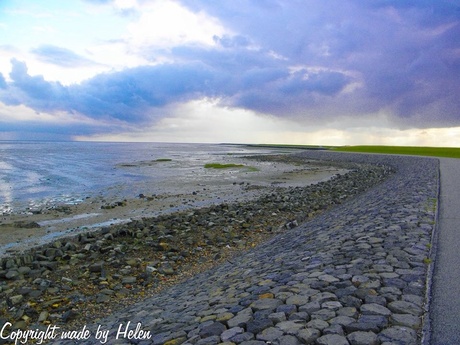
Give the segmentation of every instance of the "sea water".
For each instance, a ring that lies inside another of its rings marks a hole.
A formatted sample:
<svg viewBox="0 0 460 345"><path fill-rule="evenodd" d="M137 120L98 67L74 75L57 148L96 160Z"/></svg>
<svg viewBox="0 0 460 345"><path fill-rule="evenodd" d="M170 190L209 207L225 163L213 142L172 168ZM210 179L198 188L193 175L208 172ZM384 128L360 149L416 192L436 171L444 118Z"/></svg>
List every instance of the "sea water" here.
<svg viewBox="0 0 460 345"><path fill-rule="evenodd" d="M116 197L133 197L147 190L151 192L165 180L179 179L210 162L219 162L220 158L230 155L246 155L272 153L273 149L257 148L239 145L158 143L71 142L14 141L0 141L0 213L24 212L59 203L77 203L89 197L99 196Z"/></svg>

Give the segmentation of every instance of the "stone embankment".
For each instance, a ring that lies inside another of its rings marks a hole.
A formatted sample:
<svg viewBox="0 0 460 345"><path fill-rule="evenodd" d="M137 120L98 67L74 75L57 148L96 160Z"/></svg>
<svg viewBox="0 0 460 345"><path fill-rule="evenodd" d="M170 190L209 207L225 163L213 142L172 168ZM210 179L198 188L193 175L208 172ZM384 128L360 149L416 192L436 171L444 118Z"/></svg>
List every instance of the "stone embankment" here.
<svg viewBox="0 0 460 345"><path fill-rule="evenodd" d="M317 159L329 160L352 170L348 174L314 186L275 190L254 202L231 205L219 205L193 212L133 222L127 225L101 229L96 235L82 235L75 241L56 243L27 257L4 260L2 294L7 297L4 318L14 318L17 327L60 323L63 330L72 327L72 319L84 319L94 334L97 326L110 331L108 344L240 344L247 345L270 344L419 344L424 311L424 296L432 230L434 226L438 176L437 159L308 152L286 159L304 160ZM200 257L220 260L220 264L151 296L148 288L190 270ZM102 305L107 310L115 309L115 303L131 293L143 297L137 304L131 299L128 306L103 319L96 319L97 314L91 314L94 305ZM227 247L248 248L271 235L267 241L228 260ZM100 344L102 340L93 337L81 343ZM318 211L333 207L311 219ZM55 342L67 345L68 339ZM367 188L367 192L349 198Z"/></svg>

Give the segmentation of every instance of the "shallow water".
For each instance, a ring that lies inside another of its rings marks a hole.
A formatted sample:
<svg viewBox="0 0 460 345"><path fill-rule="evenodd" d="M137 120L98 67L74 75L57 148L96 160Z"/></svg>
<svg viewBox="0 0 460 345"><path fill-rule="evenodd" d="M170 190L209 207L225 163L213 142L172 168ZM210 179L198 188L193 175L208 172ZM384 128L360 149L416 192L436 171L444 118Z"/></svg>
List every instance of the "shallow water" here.
<svg viewBox="0 0 460 345"><path fill-rule="evenodd" d="M199 144L78 142L4 141L0 141L0 212L5 214L36 209L48 205L65 202L70 204L79 202L88 197L132 197L145 192L154 193L164 183L191 176L196 169L202 168L205 163L218 162L230 155L238 156L242 155L272 153L273 149L255 148L233 145ZM165 158L171 161L156 161Z"/></svg>

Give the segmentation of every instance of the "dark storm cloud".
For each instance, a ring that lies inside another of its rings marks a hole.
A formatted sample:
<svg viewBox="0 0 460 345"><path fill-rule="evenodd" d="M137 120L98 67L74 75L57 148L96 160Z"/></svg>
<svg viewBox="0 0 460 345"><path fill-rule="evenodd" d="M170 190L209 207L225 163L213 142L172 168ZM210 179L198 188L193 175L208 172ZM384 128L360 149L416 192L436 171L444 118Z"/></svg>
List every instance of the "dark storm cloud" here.
<svg viewBox="0 0 460 345"><path fill-rule="evenodd" d="M8 104L25 104L38 110L49 109L58 109L62 108L62 102L67 98L67 90L63 85L58 82L48 82L41 76L29 76L26 64L13 58L12 62L12 70L10 74L12 81L8 88L8 92L1 98Z"/></svg>
<svg viewBox="0 0 460 345"><path fill-rule="evenodd" d="M24 104L39 111L51 112L56 110L70 112L78 112L93 118L112 118L129 122L145 121L149 107L161 107L172 102L185 101L201 95L205 95L212 85L212 74L199 64L179 65L144 66L113 73L101 74L80 84L65 86L57 82L48 82L41 76L29 76L26 64L16 60L12 60L13 69L10 74L11 82L7 93L0 94L0 98L6 103L11 105Z"/></svg>
<svg viewBox="0 0 460 345"><path fill-rule="evenodd" d="M146 119L148 109L152 107L161 107L169 103L184 101L207 94L208 84L213 76L202 64L192 64L188 65L174 65L146 66L129 69L119 72L99 75L79 85L74 85L68 89L72 97L72 105L78 111L93 117L107 116L130 122L142 121Z"/></svg>
<svg viewBox="0 0 460 345"><path fill-rule="evenodd" d="M70 50L64 48L51 45L42 45L30 51L39 59L44 62L64 67L70 68L74 68L96 64L94 62L77 54Z"/></svg>
<svg viewBox="0 0 460 345"><path fill-rule="evenodd" d="M275 113L281 115L288 99L295 100L296 96L305 95L304 99L297 102L304 106L309 102L308 94L313 93L331 96L340 91L348 83L348 77L336 72L321 72L309 73L303 70L291 74L285 67L266 64L265 68L259 67L261 60L255 53L245 55L237 54L229 58L226 54L208 59L212 66L201 63L171 64L139 67L112 73L101 74L80 84L65 86L57 82L47 82L40 76L29 76L25 63L16 60L12 61L13 67L10 77L12 81L8 97L3 96L3 101L10 104L23 103L37 110L50 112L54 110L77 112L96 118L113 118L129 122L148 121L148 110L153 107L159 108L171 103L180 102L203 97L213 97L224 98L229 105L242 106L261 111L266 111L267 97L271 105L270 109ZM261 93L265 93L265 100L260 98ZM247 66L237 63L244 60ZM220 66L216 66L216 60L220 60Z"/></svg>
<svg viewBox="0 0 460 345"><path fill-rule="evenodd" d="M285 58L284 65L300 65L321 66L335 70L348 71L360 78L360 87L353 92L353 97L336 96L333 101L343 104L331 116L340 115L344 108L353 115L386 109L403 121L413 118L421 120L416 126L448 125L459 124L460 88L459 68L460 64L460 4L450 1L375 1L365 2L356 0L344 1L243 1L224 2L217 6L209 0L185 1L192 10L203 9L218 18L228 27L249 38L252 43ZM298 99L286 98L286 106L292 107L296 101L300 114L307 95L303 94ZM256 92L254 100L249 93L244 96L248 104L256 104L263 101ZM323 98L325 107L332 99ZM282 102L280 95L275 95L277 99Z"/></svg>
<svg viewBox="0 0 460 345"><path fill-rule="evenodd" d="M64 86L57 82L48 82L40 76L30 76L24 63L14 60L11 81L6 90L4 78L0 99L9 104L25 104L37 110L78 112L90 117L102 119L114 119L135 123L151 121L149 109L159 109L169 104L207 97L219 98L224 105L244 108L279 116L294 116L299 118L311 116L312 109L326 121L340 115L362 116L384 110L394 116L399 124L417 127L460 125L460 15L459 6L450 1L380 1L366 2L354 0L340 1L286 1L264 0L218 2L209 0L183 1L192 11L203 11L217 18L233 35L213 36L217 47L178 46L161 53L174 62L161 65L137 67L99 75L78 85ZM67 67L90 63L73 52L53 46L43 46L34 50L34 54L48 62ZM144 58L154 62L159 52L155 46L144 46L140 52Z"/></svg>

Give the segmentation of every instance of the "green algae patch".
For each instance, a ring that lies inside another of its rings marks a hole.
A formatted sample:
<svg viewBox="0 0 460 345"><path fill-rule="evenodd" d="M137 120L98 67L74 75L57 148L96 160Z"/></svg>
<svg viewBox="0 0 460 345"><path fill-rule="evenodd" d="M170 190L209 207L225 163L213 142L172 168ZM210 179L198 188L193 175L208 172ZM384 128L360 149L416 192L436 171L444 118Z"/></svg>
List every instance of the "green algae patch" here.
<svg viewBox="0 0 460 345"><path fill-rule="evenodd" d="M228 163L224 164L220 163L208 163L204 165L204 168L209 169L230 169L234 168L239 169L243 169L248 172L255 172L259 171L259 169L255 167L251 166L247 166L242 164Z"/></svg>
<svg viewBox="0 0 460 345"><path fill-rule="evenodd" d="M208 163L204 165L204 168L210 169L209 168L215 169L219 169L236 168L242 168L246 166L242 164L226 163L228 164L214 163Z"/></svg>

